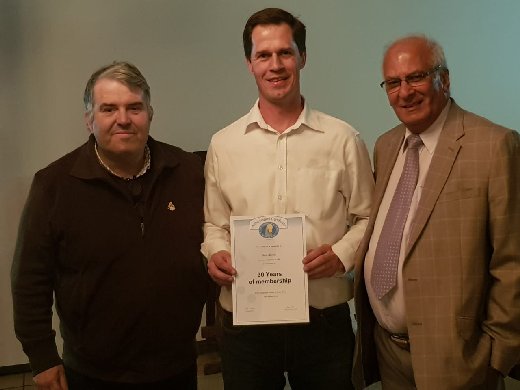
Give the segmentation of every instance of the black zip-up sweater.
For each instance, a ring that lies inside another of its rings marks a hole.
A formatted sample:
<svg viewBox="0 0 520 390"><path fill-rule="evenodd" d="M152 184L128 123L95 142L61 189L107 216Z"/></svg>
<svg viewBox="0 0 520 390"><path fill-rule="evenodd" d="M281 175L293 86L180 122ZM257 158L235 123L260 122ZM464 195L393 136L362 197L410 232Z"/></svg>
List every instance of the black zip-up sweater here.
<svg viewBox="0 0 520 390"><path fill-rule="evenodd" d="M196 357L194 341L207 291L207 277L200 253L200 244L202 240L204 182L202 164L198 157L179 148L155 141L150 137L148 141L152 158L150 170L140 178L129 182L113 177L97 162L92 135L88 142L40 171L35 176L22 217L12 270L12 288L14 307L15 330L35 374L61 363L56 347L51 321L54 293L64 345L63 363L85 375L109 381L139 383L157 381L174 375L194 364Z"/></svg>

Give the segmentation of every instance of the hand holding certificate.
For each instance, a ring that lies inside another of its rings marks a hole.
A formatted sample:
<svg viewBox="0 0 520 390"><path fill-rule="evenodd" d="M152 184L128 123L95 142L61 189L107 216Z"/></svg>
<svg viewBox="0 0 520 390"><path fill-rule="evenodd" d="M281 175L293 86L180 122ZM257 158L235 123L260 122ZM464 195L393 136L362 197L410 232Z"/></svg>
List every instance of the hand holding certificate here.
<svg viewBox="0 0 520 390"><path fill-rule="evenodd" d="M303 269L302 260L306 253L305 244L305 216L300 214L290 215L251 217L231 217L231 238L233 266L237 271L232 287L233 309L233 323L237 325L299 323L309 321L307 276Z"/></svg>

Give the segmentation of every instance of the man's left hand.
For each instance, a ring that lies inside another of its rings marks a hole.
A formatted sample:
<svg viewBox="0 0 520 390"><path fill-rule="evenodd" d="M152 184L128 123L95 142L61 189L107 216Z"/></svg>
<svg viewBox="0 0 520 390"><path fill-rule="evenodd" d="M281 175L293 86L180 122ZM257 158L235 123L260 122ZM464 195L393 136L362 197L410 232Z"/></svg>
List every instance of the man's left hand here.
<svg viewBox="0 0 520 390"><path fill-rule="evenodd" d="M315 249L308 251L307 256L303 259L304 269L310 279L317 279L332 276L339 272L344 274L345 270L344 266L337 255L333 251L330 244L325 244Z"/></svg>

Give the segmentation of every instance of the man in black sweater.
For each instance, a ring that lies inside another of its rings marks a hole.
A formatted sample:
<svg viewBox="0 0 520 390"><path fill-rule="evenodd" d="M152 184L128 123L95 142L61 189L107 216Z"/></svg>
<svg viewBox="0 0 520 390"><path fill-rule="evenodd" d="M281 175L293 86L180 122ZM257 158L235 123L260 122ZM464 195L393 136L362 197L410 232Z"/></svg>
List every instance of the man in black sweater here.
<svg viewBox="0 0 520 390"><path fill-rule="evenodd" d="M148 134L153 114L148 83L136 67L126 62L115 62L96 71L88 81L84 96L86 124L91 135L85 144L36 173L22 217L12 269L12 290L16 334L29 358L38 389L114 389L141 388L196 389L196 361L195 340L207 289L207 277L199 251L202 238L204 179L202 165L198 157L173 146L153 140ZM60 321L60 328L64 343L63 359L57 352L52 325L53 296Z"/></svg>

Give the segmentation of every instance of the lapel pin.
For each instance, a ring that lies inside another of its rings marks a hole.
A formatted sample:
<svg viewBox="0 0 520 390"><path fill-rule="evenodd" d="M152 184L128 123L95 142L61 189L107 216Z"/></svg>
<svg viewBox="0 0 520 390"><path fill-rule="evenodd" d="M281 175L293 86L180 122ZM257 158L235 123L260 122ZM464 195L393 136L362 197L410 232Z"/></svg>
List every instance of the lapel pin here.
<svg viewBox="0 0 520 390"><path fill-rule="evenodd" d="M174 211L176 209L175 205L170 201L168 204L167 208L169 209L167 210Z"/></svg>

